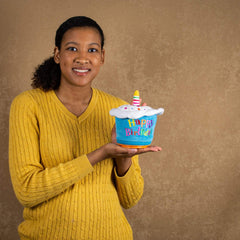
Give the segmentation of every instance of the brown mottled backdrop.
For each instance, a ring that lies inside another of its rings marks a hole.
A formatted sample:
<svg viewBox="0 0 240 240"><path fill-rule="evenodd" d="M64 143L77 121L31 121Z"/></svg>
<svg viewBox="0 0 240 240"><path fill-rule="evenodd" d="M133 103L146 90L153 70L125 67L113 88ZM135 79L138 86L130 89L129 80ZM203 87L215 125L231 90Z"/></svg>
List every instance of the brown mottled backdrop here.
<svg viewBox="0 0 240 240"><path fill-rule="evenodd" d="M30 88L30 80L34 67L53 53L55 31L61 22L72 15L86 15L95 18L106 32L106 62L95 82L95 86L129 101L135 89L139 89L143 100L153 107L165 107L165 114L159 118L154 143L162 146L163 152L141 156L140 162L145 180L145 190L143 198L136 206L125 212L133 228L135 240L240 240L240 75L240 0L92 0L87 1L79 0L20 0L0 0L1 37L0 42L0 105L1 111L0 124L1 148L0 184L1 188L0 203L0 240L17 240L17 226L22 220L22 208L15 198L9 177L8 162L8 120L10 104L13 98L22 91Z"/></svg>

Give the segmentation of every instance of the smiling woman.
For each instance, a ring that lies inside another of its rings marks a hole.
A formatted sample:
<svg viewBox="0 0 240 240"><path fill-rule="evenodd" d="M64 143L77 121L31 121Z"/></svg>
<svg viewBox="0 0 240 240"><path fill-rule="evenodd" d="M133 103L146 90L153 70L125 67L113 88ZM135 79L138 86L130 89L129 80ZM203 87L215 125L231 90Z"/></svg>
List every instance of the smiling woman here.
<svg viewBox="0 0 240 240"><path fill-rule="evenodd" d="M54 55L37 68L33 77L33 89L22 93L12 101L10 114L9 159L10 171L13 185L17 198L24 207L24 220L18 228L20 239L42 239L47 240L58 239L67 240L71 239L118 240L132 240L132 229L125 217L121 207L130 208L140 200L143 192L143 181L137 155L141 153L160 151L160 148L151 146L140 150L124 148L115 144L114 118L109 115L109 110L127 103L123 100L91 87L92 82L99 72L104 60L105 53L103 32L95 21L86 17L74 17L69 19L60 26L56 33Z"/></svg>
<svg viewBox="0 0 240 240"><path fill-rule="evenodd" d="M61 72L61 77L60 86L57 92L57 95L61 95L62 89L68 87L73 87L77 86L81 87L85 87L89 89L93 80L99 72L100 68L104 61L104 49L101 48L101 38L97 30L94 29L94 28L86 27L77 28L73 28L67 31L64 35L61 45L60 49L55 46L54 57L56 63L60 64Z"/></svg>

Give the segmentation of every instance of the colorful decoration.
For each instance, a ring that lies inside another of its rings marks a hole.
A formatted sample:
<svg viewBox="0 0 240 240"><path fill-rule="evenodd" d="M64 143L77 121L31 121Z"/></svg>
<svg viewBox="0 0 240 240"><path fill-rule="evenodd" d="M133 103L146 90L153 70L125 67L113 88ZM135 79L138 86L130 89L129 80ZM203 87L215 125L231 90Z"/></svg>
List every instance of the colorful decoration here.
<svg viewBox="0 0 240 240"><path fill-rule="evenodd" d="M157 115L163 114L164 108L154 109L148 106L140 106L141 102L139 95L139 91L137 89L134 93L133 100L131 105L123 105L119 107L110 110L110 115L115 117L116 127L116 139L118 144L124 147L131 148L142 148L146 147L150 145L153 139L155 126L157 121Z"/></svg>
<svg viewBox="0 0 240 240"><path fill-rule="evenodd" d="M139 92L137 89L134 93L132 104L134 106L138 106L139 107L141 102L140 95L139 97Z"/></svg>

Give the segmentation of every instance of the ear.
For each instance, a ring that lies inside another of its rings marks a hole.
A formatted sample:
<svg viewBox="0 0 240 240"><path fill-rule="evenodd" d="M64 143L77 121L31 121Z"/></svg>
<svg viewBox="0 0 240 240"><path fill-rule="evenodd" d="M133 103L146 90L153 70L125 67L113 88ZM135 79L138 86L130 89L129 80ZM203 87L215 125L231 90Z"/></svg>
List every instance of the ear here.
<svg viewBox="0 0 240 240"><path fill-rule="evenodd" d="M60 52L57 46L56 48L55 46L54 51L54 60L58 65L60 62Z"/></svg>
<svg viewBox="0 0 240 240"><path fill-rule="evenodd" d="M102 49L101 54L101 64L104 64L105 56L105 49Z"/></svg>

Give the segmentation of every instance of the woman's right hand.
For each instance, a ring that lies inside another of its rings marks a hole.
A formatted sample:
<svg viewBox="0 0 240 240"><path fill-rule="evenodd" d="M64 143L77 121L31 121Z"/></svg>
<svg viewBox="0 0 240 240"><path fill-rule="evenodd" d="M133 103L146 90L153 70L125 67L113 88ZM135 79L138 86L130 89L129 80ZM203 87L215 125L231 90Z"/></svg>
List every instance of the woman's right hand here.
<svg viewBox="0 0 240 240"><path fill-rule="evenodd" d="M106 155L107 153L107 158L130 158L134 156L137 152L137 149L131 148L125 148L118 145L114 143L109 143L105 145Z"/></svg>
<svg viewBox="0 0 240 240"><path fill-rule="evenodd" d="M88 154L87 155L88 158L91 164L94 165L99 162L107 158L130 158L134 156L137 152L137 149L124 148L114 143L110 143L106 144L92 152Z"/></svg>

